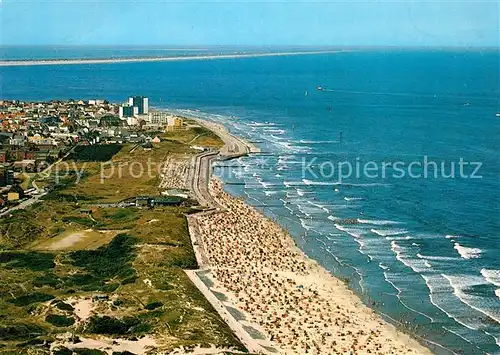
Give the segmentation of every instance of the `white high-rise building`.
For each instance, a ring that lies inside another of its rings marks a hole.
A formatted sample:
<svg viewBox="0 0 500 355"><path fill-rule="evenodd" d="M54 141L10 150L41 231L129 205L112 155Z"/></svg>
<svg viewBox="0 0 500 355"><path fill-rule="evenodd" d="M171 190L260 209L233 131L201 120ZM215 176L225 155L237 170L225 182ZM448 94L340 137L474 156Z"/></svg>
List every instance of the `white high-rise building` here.
<svg viewBox="0 0 500 355"><path fill-rule="evenodd" d="M119 106L119 117L122 118L137 116L139 114L139 110L138 107L124 104L126 105Z"/></svg>
<svg viewBox="0 0 500 355"><path fill-rule="evenodd" d="M129 97L128 102L130 106L134 106L138 108L138 113L142 115L143 114L148 114L149 110L149 101L147 97L137 96L133 97Z"/></svg>

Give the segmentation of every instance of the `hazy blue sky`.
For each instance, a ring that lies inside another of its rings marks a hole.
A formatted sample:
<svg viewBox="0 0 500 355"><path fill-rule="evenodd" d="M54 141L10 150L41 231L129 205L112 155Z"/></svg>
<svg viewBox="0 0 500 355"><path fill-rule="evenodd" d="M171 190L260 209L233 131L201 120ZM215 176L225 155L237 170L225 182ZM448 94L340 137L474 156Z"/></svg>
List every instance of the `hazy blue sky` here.
<svg viewBox="0 0 500 355"><path fill-rule="evenodd" d="M480 2L471 0L457 1L329 1L275 1L271 2L253 1L205 1L115 0L111 1L87 0L0 0L0 39L2 44L69 44L152 45L338 45L344 46L360 45L499 46L499 1Z"/></svg>

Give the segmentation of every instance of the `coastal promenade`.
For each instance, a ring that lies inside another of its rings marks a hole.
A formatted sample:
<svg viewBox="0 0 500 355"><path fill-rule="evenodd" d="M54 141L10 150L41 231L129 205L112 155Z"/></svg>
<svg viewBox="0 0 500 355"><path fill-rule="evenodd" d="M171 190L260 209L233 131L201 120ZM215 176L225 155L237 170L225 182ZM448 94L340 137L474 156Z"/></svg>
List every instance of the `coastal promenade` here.
<svg viewBox="0 0 500 355"><path fill-rule="evenodd" d="M201 212L187 216L188 227L199 270L186 270L186 273L193 283L217 311L221 317L245 346L249 352L261 354L275 354L280 352L278 346L266 336L263 336L264 330L258 325L238 317L239 311L231 301L225 297L221 298L222 293L214 289L213 285L211 265L205 249L205 245L199 223L199 218L225 212L225 208L215 200L209 189L213 162L217 160L225 160L237 158L252 153L259 153L260 149L240 138L230 134L225 126L212 122L196 119L197 123L217 134L225 144L219 151L208 151L198 154L192 159L191 168L188 175L188 187L205 210ZM251 329L250 333L247 329Z"/></svg>
<svg viewBox="0 0 500 355"><path fill-rule="evenodd" d="M197 123L215 133L220 137L224 144L218 151L211 151L203 152L193 157L190 172L188 178L188 187L193 192L199 203L203 206L210 208L222 209L221 207L213 198L208 189L208 184L210 180L213 162L216 160L224 160L233 159L253 153L259 153L260 149L254 145L242 139L231 134L224 125L209 121L194 119Z"/></svg>

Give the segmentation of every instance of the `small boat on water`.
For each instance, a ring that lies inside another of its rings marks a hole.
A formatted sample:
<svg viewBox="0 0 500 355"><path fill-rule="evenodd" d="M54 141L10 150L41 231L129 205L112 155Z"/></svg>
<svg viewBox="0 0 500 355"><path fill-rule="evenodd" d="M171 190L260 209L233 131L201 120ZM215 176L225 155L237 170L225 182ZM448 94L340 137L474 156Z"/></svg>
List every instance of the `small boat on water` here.
<svg viewBox="0 0 500 355"><path fill-rule="evenodd" d="M317 90L319 91L323 91L324 90L322 86L317 86Z"/></svg>
<svg viewBox="0 0 500 355"><path fill-rule="evenodd" d="M496 117L500 117L500 113L496 113Z"/></svg>

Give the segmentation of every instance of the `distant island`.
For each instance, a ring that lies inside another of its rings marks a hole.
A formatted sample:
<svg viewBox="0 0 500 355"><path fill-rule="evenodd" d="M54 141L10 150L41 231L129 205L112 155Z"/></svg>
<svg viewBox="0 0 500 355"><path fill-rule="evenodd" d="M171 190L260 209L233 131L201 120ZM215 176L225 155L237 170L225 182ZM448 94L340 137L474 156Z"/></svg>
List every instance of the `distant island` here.
<svg viewBox="0 0 500 355"><path fill-rule="evenodd" d="M60 65L83 64L104 64L130 62L149 62L172 61L197 60L227 59L282 56L310 55L317 54L327 54L344 52L344 50L328 50L326 51L308 51L286 52L249 53L218 54L202 55L178 56L141 57L110 58L88 59L47 59L25 60L4 60L0 61L0 66L23 66L46 65Z"/></svg>

